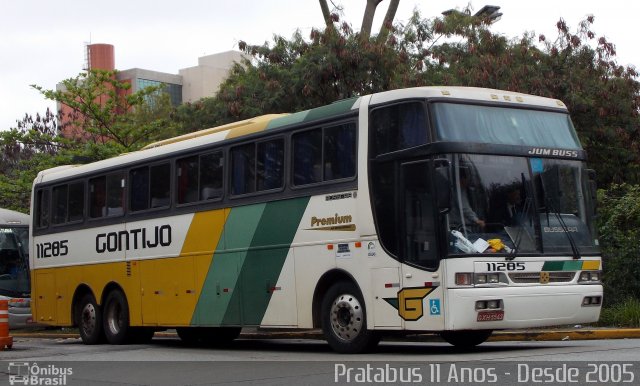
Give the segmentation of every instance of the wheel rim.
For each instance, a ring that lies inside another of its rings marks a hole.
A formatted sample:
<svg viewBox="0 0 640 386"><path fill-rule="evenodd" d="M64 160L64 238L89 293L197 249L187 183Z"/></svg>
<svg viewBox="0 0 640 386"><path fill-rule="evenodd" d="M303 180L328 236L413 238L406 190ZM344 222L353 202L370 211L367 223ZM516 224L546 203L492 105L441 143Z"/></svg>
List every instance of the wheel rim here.
<svg viewBox="0 0 640 386"><path fill-rule="evenodd" d="M89 303L84 306L82 310L82 315L81 319L82 323L82 328L86 335L91 336L96 329L97 325L96 310L93 304Z"/></svg>
<svg viewBox="0 0 640 386"><path fill-rule="evenodd" d="M344 294L337 297L332 304L330 311L330 323L332 330L336 337L343 341L350 342L357 338L362 330L364 316L361 304L355 296L350 294Z"/></svg>
<svg viewBox="0 0 640 386"><path fill-rule="evenodd" d="M111 334L116 335L120 333L122 324L121 317L122 319L122 314L120 305L116 302L111 302L108 307L107 312L107 326Z"/></svg>

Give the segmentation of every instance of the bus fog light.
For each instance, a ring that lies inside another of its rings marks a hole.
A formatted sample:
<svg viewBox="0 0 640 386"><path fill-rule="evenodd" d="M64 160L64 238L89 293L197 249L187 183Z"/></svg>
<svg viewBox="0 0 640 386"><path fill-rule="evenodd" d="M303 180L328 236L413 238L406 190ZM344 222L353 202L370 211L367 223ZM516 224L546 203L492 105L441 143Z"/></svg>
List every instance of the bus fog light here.
<svg viewBox="0 0 640 386"><path fill-rule="evenodd" d="M501 308L500 305L501 301L499 300L490 300L486 302L488 310L489 309L496 309Z"/></svg>
<svg viewBox="0 0 640 386"><path fill-rule="evenodd" d="M475 307L476 310L483 310L487 308L487 302L485 301L477 301Z"/></svg>
<svg viewBox="0 0 640 386"><path fill-rule="evenodd" d="M602 300L601 296L590 296L583 298L582 305L583 306L600 306L602 301Z"/></svg>

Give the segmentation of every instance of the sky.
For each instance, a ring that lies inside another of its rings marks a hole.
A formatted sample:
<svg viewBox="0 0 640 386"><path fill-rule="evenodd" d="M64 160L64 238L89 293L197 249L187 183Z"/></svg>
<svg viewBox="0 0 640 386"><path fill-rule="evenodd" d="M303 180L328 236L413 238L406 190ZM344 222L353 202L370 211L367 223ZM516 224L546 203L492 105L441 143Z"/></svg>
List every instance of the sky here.
<svg viewBox="0 0 640 386"><path fill-rule="evenodd" d="M298 28L306 38L313 27L322 28L323 22L318 0L183 0L179 1L157 0L111 0L107 1L47 0L0 0L0 131L16 126L16 121L28 114L44 113L48 106L55 111L55 104L44 99L39 92L29 86L35 84L52 90L60 80L75 77L83 70L86 43L105 43L114 45L116 69L140 68L177 74L180 69L197 65L198 57L225 51L238 49L238 42L243 40L250 44L260 44L271 39L274 34L290 38ZM594 31L616 45L619 64L640 67L640 54L632 28L640 11L640 2L624 0L586 0L574 1L540 0L533 1L479 0L401 0L396 16L396 23L408 20L415 8L425 17L437 16L448 9L462 9L470 4L474 12L486 5L499 5L504 16L491 27L492 31L510 37L516 37L527 31L543 34L550 38L556 36L556 23L562 16L574 32L578 23L588 15L595 15ZM349 23L355 31L359 30L366 0L329 0L343 8L341 18ZM389 0L384 0L378 7L373 31L378 31Z"/></svg>

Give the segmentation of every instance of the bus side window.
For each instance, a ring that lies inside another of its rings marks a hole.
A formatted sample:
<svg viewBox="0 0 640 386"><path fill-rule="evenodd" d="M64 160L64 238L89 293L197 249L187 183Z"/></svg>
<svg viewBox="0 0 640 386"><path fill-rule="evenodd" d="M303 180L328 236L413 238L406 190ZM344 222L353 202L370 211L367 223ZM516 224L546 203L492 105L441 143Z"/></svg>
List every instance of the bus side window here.
<svg viewBox="0 0 640 386"><path fill-rule="evenodd" d="M68 193L68 213L67 222L73 222L80 221L84 220L85 196L84 189L85 191L85 186L84 182L78 182L69 184Z"/></svg>
<svg viewBox="0 0 640 386"><path fill-rule="evenodd" d="M375 145L374 156L421 145L427 143L427 125L425 108L422 102L408 102L380 108L373 110L371 114L370 121L373 129L372 133Z"/></svg>
<svg viewBox="0 0 640 386"><path fill-rule="evenodd" d="M232 148L231 153L231 159L232 163L231 167L232 173L232 182L231 186L232 190L231 195L241 195L255 192L256 189L255 184L256 169L255 171L255 144L251 143Z"/></svg>
<svg viewBox="0 0 640 386"><path fill-rule="evenodd" d="M150 204L151 208L167 208L170 204L170 178L167 177L171 175L171 166L168 162L163 164L155 165L150 167L149 184L149 188Z"/></svg>
<svg viewBox="0 0 640 386"><path fill-rule="evenodd" d="M149 208L149 201L148 197L149 191L149 167L141 167L130 170L130 182L131 186L130 197L130 210L134 212L147 209Z"/></svg>
<svg viewBox="0 0 640 386"><path fill-rule="evenodd" d="M123 172L112 174L107 176L106 187L106 194L107 209L106 216L110 217L115 216L120 216L124 214L124 206L125 176Z"/></svg>
<svg viewBox="0 0 640 386"><path fill-rule="evenodd" d="M57 186L52 189L52 224L62 224L66 222L67 214L68 206L67 208L68 200L68 185L63 185Z"/></svg>
<svg viewBox="0 0 640 386"><path fill-rule="evenodd" d="M198 200L198 175L199 171L198 156L192 156L190 157L184 158L177 160L176 164L177 204L184 204L194 202Z"/></svg>
<svg viewBox="0 0 640 386"><path fill-rule="evenodd" d="M281 139L259 142L257 150L257 190L259 191L279 188L283 186L284 178L284 141Z"/></svg>
<svg viewBox="0 0 640 386"><path fill-rule="evenodd" d="M89 214L90 218L100 218L106 215L106 178L105 176L94 178L89 180Z"/></svg>
<svg viewBox="0 0 640 386"><path fill-rule="evenodd" d="M343 125L325 128L324 133L324 181L351 177L355 176L356 168L356 133L355 124L350 123Z"/></svg>
<svg viewBox="0 0 640 386"><path fill-rule="evenodd" d="M215 152L201 155L199 161L200 165L199 168L200 172L199 176L200 194L200 200L211 200L221 198L223 193L223 156L221 151L217 151Z"/></svg>
<svg viewBox="0 0 640 386"><path fill-rule="evenodd" d="M36 208L37 206L36 226L39 228L47 228L49 225L49 213L50 209L49 194L49 190L39 190L37 193L37 197Z"/></svg>
<svg viewBox="0 0 640 386"><path fill-rule="evenodd" d="M302 185L314 183L322 181L322 130L319 128L298 133L293 136L293 179L294 185Z"/></svg>

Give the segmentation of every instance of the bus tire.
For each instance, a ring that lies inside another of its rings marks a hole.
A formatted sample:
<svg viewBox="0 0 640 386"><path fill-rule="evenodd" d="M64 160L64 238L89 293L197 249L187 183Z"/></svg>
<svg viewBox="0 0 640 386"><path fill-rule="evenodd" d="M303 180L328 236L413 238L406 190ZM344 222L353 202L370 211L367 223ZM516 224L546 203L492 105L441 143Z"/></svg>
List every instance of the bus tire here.
<svg viewBox="0 0 640 386"><path fill-rule="evenodd" d="M439 334L445 341L454 346L458 348L466 349L474 347L485 342L492 334L492 330L465 330L463 331L443 331Z"/></svg>
<svg viewBox="0 0 640 386"><path fill-rule="evenodd" d="M376 332L367 329L366 311L360 290L353 283L346 281L341 281L330 287L323 299L321 308L322 316L322 330L327 341L333 350L339 353L350 354L368 352L378 344L380 337Z"/></svg>
<svg viewBox="0 0 640 386"><path fill-rule="evenodd" d="M132 331L129 322L129 314L128 303L124 294L119 290L114 290L109 293L104 303L103 318L103 326L106 339L108 343L117 345L127 343L131 335Z"/></svg>
<svg viewBox="0 0 640 386"><path fill-rule="evenodd" d="M102 309L97 303L94 296L90 293L84 294L76 306L76 314L75 318L79 331L80 336L84 344L91 345L102 343L105 337L103 328Z"/></svg>

